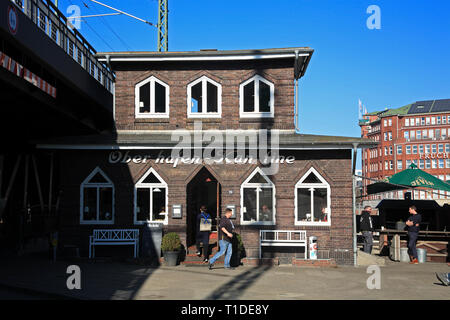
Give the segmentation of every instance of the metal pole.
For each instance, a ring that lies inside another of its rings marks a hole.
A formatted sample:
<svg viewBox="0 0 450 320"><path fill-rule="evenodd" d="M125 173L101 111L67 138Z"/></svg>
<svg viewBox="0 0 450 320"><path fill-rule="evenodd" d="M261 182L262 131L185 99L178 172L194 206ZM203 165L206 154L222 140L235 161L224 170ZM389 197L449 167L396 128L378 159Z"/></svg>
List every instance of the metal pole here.
<svg viewBox="0 0 450 320"><path fill-rule="evenodd" d="M51 214L52 208L52 198L53 178L54 160L54 155L55 154L51 153L50 165L49 184L49 214Z"/></svg>
<svg viewBox="0 0 450 320"><path fill-rule="evenodd" d="M41 213L43 213L45 209L45 207L42 192L39 176L38 169L36 162L35 156L33 153L32 157L32 161L35 173L35 177L38 193L39 199L40 201Z"/></svg>
<svg viewBox="0 0 450 320"><path fill-rule="evenodd" d="M216 246L219 250L219 220L220 214L219 197L220 197L219 193L220 191L219 187L219 183L217 180L217 197L216 202L217 200L216 218L216 222L217 236Z"/></svg>
<svg viewBox="0 0 450 320"><path fill-rule="evenodd" d="M356 189L356 180L355 173L357 150L357 146L358 145L354 144L353 149L353 156L352 177L352 192L353 220L353 246L354 262L354 266L358 265L357 264L357 246L356 225L356 199L355 195Z"/></svg>

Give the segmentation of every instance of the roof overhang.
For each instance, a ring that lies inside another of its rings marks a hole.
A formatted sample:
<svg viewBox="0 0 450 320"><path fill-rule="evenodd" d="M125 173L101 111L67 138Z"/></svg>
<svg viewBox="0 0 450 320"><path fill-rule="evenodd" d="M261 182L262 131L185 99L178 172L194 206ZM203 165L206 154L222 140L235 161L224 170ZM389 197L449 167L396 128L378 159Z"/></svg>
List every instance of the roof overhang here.
<svg viewBox="0 0 450 320"><path fill-rule="evenodd" d="M295 77L297 79L302 77L306 70L314 50L308 47L293 47L291 48L267 49L243 50L207 50L179 52L103 52L95 54L99 61L109 63L113 63L152 62L156 63L161 62L185 62L208 61L244 61L274 59L291 59L294 61Z"/></svg>
<svg viewBox="0 0 450 320"><path fill-rule="evenodd" d="M90 150L133 150L131 149L142 150L184 148L190 148L195 149L200 148L211 147L211 140L208 138L202 138L198 140L195 135L199 133L209 135L230 133L235 136L253 134L258 137L260 130L206 130L197 132L186 130L176 130L178 139L181 135L189 135L188 141L195 141L195 143L189 143L185 145L179 143L179 139L172 140L173 131L161 131L157 132L139 131L122 131L113 136L94 136L68 137L60 139L53 139L50 141L35 141L36 147L40 149L59 149ZM276 148L283 150L329 150L344 149L369 148L379 144L373 140L351 137L330 136L301 134L296 134L290 130L281 131L280 129ZM243 147L249 149L256 148L251 144L246 143ZM271 138L267 138L267 143L271 144ZM259 149L259 144L255 146Z"/></svg>

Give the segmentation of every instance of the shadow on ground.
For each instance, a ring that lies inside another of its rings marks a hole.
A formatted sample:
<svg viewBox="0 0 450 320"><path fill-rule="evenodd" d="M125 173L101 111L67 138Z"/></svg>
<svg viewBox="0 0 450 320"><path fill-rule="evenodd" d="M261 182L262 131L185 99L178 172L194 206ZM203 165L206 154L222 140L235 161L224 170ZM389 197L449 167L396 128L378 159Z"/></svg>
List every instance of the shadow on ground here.
<svg viewBox="0 0 450 320"><path fill-rule="evenodd" d="M233 279L223 285L219 288L213 293L206 297L205 299L210 300L218 300L220 299L224 300L233 299L238 299L252 284L268 270L272 267L271 266L263 265L248 270L235 276Z"/></svg>

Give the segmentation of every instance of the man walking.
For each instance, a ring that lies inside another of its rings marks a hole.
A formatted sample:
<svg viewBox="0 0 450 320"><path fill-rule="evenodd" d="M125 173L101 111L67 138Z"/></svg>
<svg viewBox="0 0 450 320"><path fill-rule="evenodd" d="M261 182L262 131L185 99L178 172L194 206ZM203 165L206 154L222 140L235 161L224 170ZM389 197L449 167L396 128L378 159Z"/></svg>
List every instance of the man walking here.
<svg viewBox="0 0 450 320"><path fill-rule="evenodd" d="M413 205L409 207L409 211L410 215L406 223L408 227L408 252L411 261L410 264L418 264L418 257L417 253L416 244L418 238L419 230L420 232L421 215L417 212L417 208Z"/></svg>
<svg viewBox="0 0 450 320"><path fill-rule="evenodd" d="M364 209L361 214L360 219L360 229L362 234L364 238L364 252L370 254L371 254L372 250L373 242L373 229L374 231L372 219L370 214L372 209L371 206L365 206Z"/></svg>
<svg viewBox="0 0 450 320"><path fill-rule="evenodd" d="M209 265L209 269L211 270L215 261L220 257L226 253L224 264L225 269L235 269L230 267L230 263L232 252L232 241L234 226L230 218L232 215L232 210L228 208L225 211L225 217L222 217L219 224L219 243L220 251L215 254L213 258L211 258Z"/></svg>

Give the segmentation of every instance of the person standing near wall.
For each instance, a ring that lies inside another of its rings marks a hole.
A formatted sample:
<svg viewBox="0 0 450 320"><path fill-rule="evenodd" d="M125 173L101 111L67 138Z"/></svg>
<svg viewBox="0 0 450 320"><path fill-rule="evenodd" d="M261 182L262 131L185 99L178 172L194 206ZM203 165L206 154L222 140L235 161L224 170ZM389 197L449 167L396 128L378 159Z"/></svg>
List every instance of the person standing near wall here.
<svg viewBox="0 0 450 320"><path fill-rule="evenodd" d="M200 213L197 214L196 221L196 227L197 225L196 232L197 230L196 241L197 254L200 258L201 252L200 242L203 243L203 252L204 258L203 262L208 262L209 256L209 241L210 233L212 229L212 221L211 216L207 213L207 209L205 205L200 206Z"/></svg>
<svg viewBox="0 0 450 320"><path fill-rule="evenodd" d="M370 214L372 209L371 206L365 206L364 209L361 214L360 219L360 229L362 234L364 238L364 252L370 254L371 254L373 245L373 222Z"/></svg>
<svg viewBox="0 0 450 320"><path fill-rule="evenodd" d="M230 262L232 253L232 242L234 226L230 219L232 215L232 211L229 207L225 211L225 216L221 218L219 225L219 243L220 251L216 253L210 261L209 268L211 270L215 261L220 257L226 253L224 264L225 269L235 269L230 266Z"/></svg>
<svg viewBox="0 0 450 320"><path fill-rule="evenodd" d="M420 229L420 224L422 219L420 214L416 212L417 210L416 206L412 205L409 209L410 216L406 222L408 229L408 252L411 261L410 264L418 264L418 257L417 253L416 244L418 236Z"/></svg>

